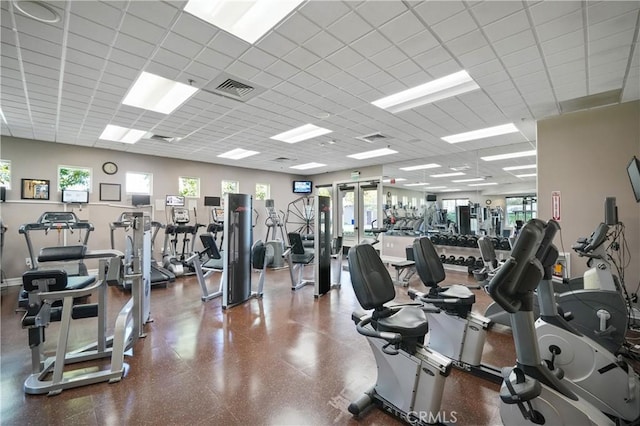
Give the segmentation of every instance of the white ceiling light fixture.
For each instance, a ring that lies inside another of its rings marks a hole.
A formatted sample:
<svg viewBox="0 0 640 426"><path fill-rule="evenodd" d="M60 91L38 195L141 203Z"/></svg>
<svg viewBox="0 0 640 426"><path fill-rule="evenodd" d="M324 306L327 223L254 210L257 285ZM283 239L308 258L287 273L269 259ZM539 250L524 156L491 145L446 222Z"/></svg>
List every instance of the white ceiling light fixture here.
<svg viewBox="0 0 640 426"><path fill-rule="evenodd" d="M439 191L441 192L454 192L461 191L461 189L457 189L451 188L453 189L443 189Z"/></svg>
<svg viewBox="0 0 640 426"><path fill-rule="evenodd" d="M388 148L380 149L369 151L348 155L346 157L360 160L389 155L397 154L398 152L394 150Z"/></svg>
<svg viewBox="0 0 640 426"><path fill-rule="evenodd" d="M503 170L506 171L522 170L527 169L534 169L538 166L535 164L531 165L527 165L515 166L504 167Z"/></svg>
<svg viewBox="0 0 640 426"><path fill-rule="evenodd" d="M198 89L189 85L164 78L160 76L146 72L142 72L129 91L122 103L122 104L140 108L164 114L170 114L194 94Z"/></svg>
<svg viewBox="0 0 640 426"><path fill-rule="evenodd" d="M292 169L305 170L315 168L324 167L327 165L325 164L315 162L311 162L309 163L302 164L298 165L289 167Z"/></svg>
<svg viewBox="0 0 640 426"><path fill-rule="evenodd" d="M430 187L426 189L430 191L432 190L439 189L445 189L448 187L444 186L433 186L435 187Z"/></svg>
<svg viewBox="0 0 640 426"><path fill-rule="evenodd" d="M101 135L100 134L99 139L132 144L136 143L139 140L148 132L144 130L137 130L109 124L105 128Z"/></svg>
<svg viewBox="0 0 640 426"><path fill-rule="evenodd" d="M249 1L227 0L214 1L210 0L189 0L183 10L218 27L252 44L258 40L298 6L304 0L253 0Z"/></svg>
<svg viewBox="0 0 640 426"><path fill-rule="evenodd" d="M514 175L519 178L536 177L537 175L537 173L530 173L528 174Z"/></svg>
<svg viewBox="0 0 640 426"><path fill-rule="evenodd" d="M496 185L499 183L495 182L485 182L487 183L483 183L469 184L468 186L472 187L483 186L487 186Z"/></svg>
<svg viewBox="0 0 640 426"><path fill-rule="evenodd" d="M409 187L420 186L424 186L429 185L429 183L418 182L414 183L405 184L403 185Z"/></svg>
<svg viewBox="0 0 640 426"><path fill-rule="evenodd" d="M470 179L466 179L452 180L452 183L459 183L472 182L483 181L486 179L484 178L468 178Z"/></svg>
<svg viewBox="0 0 640 426"><path fill-rule="evenodd" d="M456 143L480 139L512 133L519 132L518 128L512 123L507 124L461 133L440 138L449 143Z"/></svg>
<svg viewBox="0 0 640 426"><path fill-rule="evenodd" d="M237 148L219 155L217 157L221 158L225 158L235 160L246 158L254 155L259 154L259 152L250 150L246 150L241 148Z"/></svg>
<svg viewBox="0 0 640 426"><path fill-rule="evenodd" d="M328 129L316 126L312 124L308 124L301 126L274 136L270 137L270 139L278 140L283 142L290 143L295 143L312 138L326 134L330 133L333 131Z"/></svg>
<svg viewBox="0 0 640 426"><path fill-rule="evenodd" d="M382 182L385 183L391 183L392 180L394 180L396 182L402 182L408 180L405 178L393 178L395 179L383 179Z"/></svg>
<svg viewBox="0 0 640 426"><path fill-rule="evenodd" d="M465 70L457 72L429 82L397 93L377 100L372 102L373 105L386 110L392 113L396 113L458 95L481 88L478 85Z"/></svg>
<svg viewBox="0 0 640 426"><path fill-rule="evenodd" d="M503 154L481 157L482 161L494 161L515 158L519 158L529 156L536 156L536 150L531 150L529 151L525 151Z"/></svg>
<svg viewBox="0 0 640 426"><path fill-rule="evenodd" d="M450 173L447 173L430 175L430 177L437 178L447 177L460 176L465 175L466 174L462 172L454 172Z"/></svg>
<svg viewBox="0 0 640 426"><path fill-rule="evenodd" d="M438 164L434 163L429 163L431 164L427 164L412 166L398 168L400 169L398 170L409 171L421 170L426 169L442 167Z"/></svg>

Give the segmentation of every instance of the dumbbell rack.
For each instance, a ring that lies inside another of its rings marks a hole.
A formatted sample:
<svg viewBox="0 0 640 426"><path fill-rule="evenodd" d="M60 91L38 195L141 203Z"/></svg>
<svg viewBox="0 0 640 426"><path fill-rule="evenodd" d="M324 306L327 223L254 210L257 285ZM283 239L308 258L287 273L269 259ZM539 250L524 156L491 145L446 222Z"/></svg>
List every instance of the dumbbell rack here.
<svg viewBox="0 0 640 426"><path fill-rule="evenodd" d="M437 251L439 255L454 256L457 258L461 256L466 257L473 256L477 259L481 259L480 251L479 248L444 245L435 245ZM464 265L459 265L443 262L443 266L448 270L468 273L468 266ZM499 260L507 257L510 251L502 250L496 250L496 255ZM481 267L476 266L477 269L481 269Z"/></svg>

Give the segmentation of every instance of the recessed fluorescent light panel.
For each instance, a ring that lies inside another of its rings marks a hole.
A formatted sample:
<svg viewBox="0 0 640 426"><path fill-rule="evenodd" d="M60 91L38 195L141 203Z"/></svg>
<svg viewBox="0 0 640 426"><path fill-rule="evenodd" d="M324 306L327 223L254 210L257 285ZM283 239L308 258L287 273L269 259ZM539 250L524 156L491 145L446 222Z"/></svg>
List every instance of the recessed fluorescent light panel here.
<svg viewBox="0 0 640 426"><path fill-rule="evenodd" d="M169 114L194 94L198 89L189 85L164 78L160 76L146 72L142 72L140 76L135 82L122 102L123 104L153 111L165 114Z"/></svg>
<svg viewBox="0 0 640 426"><path fill-rule="evenodd" d="M380 108L387 110L392 113L396 113L423 105L459 95L479 88L478 84L471 78L467 72L463 70L398 93L377 100L371 103Z"/></svg>
<svg viewBox="0 0 640 426"><path fill-rule="evenodd" d="M270 30L299 5L304 0L254 0L250 1L226 0L213 1L209 0L190 0L185 7L185 11L218 27L252 44Z"/></svg>
<svg viewBox="0 0 640 426"><path fill-rule="evenodd" d="M485 183L469 184L468 186L472 187L481 186L487 186L496 185L499 183L495 182L487 182Z"/></svg>
<svg viewBox="0 0 640 426"><path fill-rule="evenodd" d="M486 138L505 134L514 133L519 131L512 122L508 124L502 125L477 130L444 137L441 139L449 143L456 143Z"/></svg>
<svg viewBox="0 0 640 426"><path fill-rule="evenodd" d="M431 177L436 178L449 177L466 175L462 172L453 172L451 173L447 173L430 175Z"/></svg>
<svg viewBox="0 0 640 426"><path fill-rule="evenodd" d="M407 171L412 171L426 169L442 167L438 164L432 163L429 164L418 165L414 166L404 167L399 168L400 170Z"/></svg>
<svg viewBox="0 0 640 426"><path fill-rule="evenodd" d="M535 164L531 165L527 165L515 166L504 167L503 170L506 171L522 170L527 169L534 169L538 166Z"/></svg>
<svg viewBox="0 0 640 426"><path fill-rule="evenodd" d="M506 159L517 158L529 156L536 156L536 150L531 150L529 151L524 151L512 153L502 154L490 156L481 157L482 160L487 161L494 161Z"/></svg>
<svg viewBox="0 0 640 426"><path fill-rule="evenodd" d="M322 135L327 134L333 131L328 129L316 126L312 124L307 124L297 128L287 131L271 137L269 138L272 139L277 140L289 143L295 143Z"/></svg>
<svg viewBox="0 0 640 426"><path fill-rule="evenodd" d="M514 175L519 178L533 177L537 176L537 173L530 173L528 174Z"/></svg>
<svg viewBox="0 0 640 426"><path fill-rule="evenodd" d="M482 178L472 178L468 179L464 179L456 180L452 180L453 183L459 183L472 182L483 181L486 179Z"/></svg>
<svg viewBox="0 0 640 426"><path fill-rule="evenodd" d="M429 191L436 189L445 189L448 187L444 186L433 186L435 187L430 187L426 189Z"/></svg>
<svg viewBox="0 0 640 426"><path fill-rule="evenodd" d="M230 159L234 160L238 160L241 159L258 154L259 154L259 152L250 150L246 150L241 148L237 148L219 155L217 157Z"/></svg>
<svg viewBox="0 0 640 426"><path fill-rule="evenodd" d="M359 160L366 159L383 156L395 154L398 152L388 148L380 149L353 154L347 156L347 157Z"/></svg>
<svg viewBox="0 0 640 426"><path fill-rule="evenodd" d="M461 191L461 189L444 189L439 192L452 192Z"/></svg>
<svg viewBox="0 0 640 426"><path fill-rule="evenodd" d="M106 127L100 136L99 139L119 142L132 144L137 142L141 137L147 133L146 131L127 128L119 126L113 125L107 125Z"/></svg>
<svg viewBox="0 0 640 426"><path fill-rule="evenodd" d="M298 165L289 167L292 169L305 170L315 168L324 167L327 165L325 164L313 162L302 164Z"/></svg>
<svg viewBox="0 0 640 426"><path fill-rule="evenodd" d="M429 185L428 183L418 182L417 183L413 183L405 184L403 185L409 187L420 186L424 186Z"/></svg>

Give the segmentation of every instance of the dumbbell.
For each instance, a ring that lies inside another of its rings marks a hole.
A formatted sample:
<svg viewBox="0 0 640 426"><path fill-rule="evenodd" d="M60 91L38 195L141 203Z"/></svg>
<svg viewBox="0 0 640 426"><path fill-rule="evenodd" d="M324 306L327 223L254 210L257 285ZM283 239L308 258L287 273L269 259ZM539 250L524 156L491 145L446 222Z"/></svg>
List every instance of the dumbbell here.
<svg viewBox="0 0 640 426"><path fill-rule="evenodd" d="M447 263L450 264L455 264L456 260L456 257L452 255L447 258Z"/></svg>
<svg viewBox="0 0 640 426"><path fill-rule="evenodd" d="M475 236L468 236L467 239L468 247L477 248L477 237Z"/></svg>
<svg viewBox="0 0 640 426"><path fill-rule="evenodd" d="M496 237L492 237L491 240L492 243L495 250L498 250L500 245L500 239Z"/></svg>
<svg viewBox="0 0 640 426"><path fill-rule="evenodd" d="M463 256L461 256L457 258L455 264L458 265L465 265L466 258Z"/></svg>
<svg viewBox="0 0 640 426"><path fill-rule="evenodd" d="M440 254L440 259L443 264L447 263L447 258L443 253L441 256Z"/></svg>
<svg viewBox="0 0 640 426"><path fill-rule="evenodd" d="M482 259L477 259L475 263L475 267L479 268L483 268L484 266L484 261L483 263Z"/></svg>
<svg viewBox="0 0 640 426"><path fill-rule="evenodd" d="M465 265L471 267L473 267L474 266L476 262L476 258L473 256L468 256L465 260Z"/></svg>
<svg viewBox="0 0 640 426"><path fill-rule="evenodd" d="M511 248L508 238L502 238L500 241L499 245L499 249L502 250L510 250Z"/></svg>
<svg viewBox="0 0 640 426"><path fill-rule="evenodd" d="M440 234L433 234L430 238L431 242L435 245L437 245L441 244L441 238Z"/></svg>

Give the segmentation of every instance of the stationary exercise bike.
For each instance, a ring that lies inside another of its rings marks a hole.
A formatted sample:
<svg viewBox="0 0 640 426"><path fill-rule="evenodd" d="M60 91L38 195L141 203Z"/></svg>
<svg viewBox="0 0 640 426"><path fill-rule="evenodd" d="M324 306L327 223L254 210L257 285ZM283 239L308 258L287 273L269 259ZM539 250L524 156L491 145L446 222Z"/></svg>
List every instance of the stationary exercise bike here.
<svg viewBox="0 0 640 426"><path fill-rule="evenodd" d="M541 315L535 323L535 329L542 358L552 371L561 370L570 381L567 382L570 389L602 411L613 417L636 424L640 423L640 379L631 366L622 359L582 333L558 314L553 291L552 270L557 261L558 252L555 246L549 245L547 252L539 258L544 269L544 276L538 287L537 292ZM544 240L551 239L560 227L556 221L548 221Z"/></svg>
<svg viewBox="0 0 640 426"><path fill-rule="evenodd" d="M532 219L522 229L509 258L492 279L489 285L489 293L498 304L509 313L516 351L516 367L503 369L504 381L500 390L501 403L500 408L501 419L505 425L594 425L603 426L616 424L613 420L576 393L568 379L562 377L562 371L557 368L553 371L542 361L534 326L533 306L534 292L544 274L544 268L539 259L547 257L555 229L539 219Z"/></svg>
<svg viewBox="0 0 640 426"><path fill-rule="evenodd" d="M445 271L436 249L428 237L414 239L413 250L416 270L423 283L430 289L428 293L420 293L410 288L409 293L411 298L434 306L444 311L439 313L428 313L429 330L427 347L444 355L451 359L455 367L496 383L502 383L502 375L500 370L492 366L480 364L489 323L489 319L471 311L476 296L464 285L454 285L442 288L437 284L445 280Z"/></svg>
<svg viewBox="0 0 640 426"><path fill-rule="evenodd" d="M436 352L422 345L429 326L423 309L416 306L384 306L395 298L395 287L387 269L371 244L362 244L351 247L348 254L348 261L353 289L362 308L373 312L356 311L351 315L359 333L366 336L376 360L378 377L375 385L362 396L348 406L348 410L355 416L360 416L370 405L377 405L385 411L395 415L412 424L430 424L441 420L443 414L440 409L446 377L450 374L451 360Z"/></svg>

